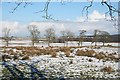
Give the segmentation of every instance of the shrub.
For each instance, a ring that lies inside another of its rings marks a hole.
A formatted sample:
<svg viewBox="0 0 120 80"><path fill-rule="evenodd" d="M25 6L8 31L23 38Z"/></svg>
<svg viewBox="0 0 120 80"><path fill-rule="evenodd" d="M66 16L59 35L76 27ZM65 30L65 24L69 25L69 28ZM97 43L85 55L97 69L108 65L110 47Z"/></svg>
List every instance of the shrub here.
<svg viewBox="0 0 120 80"><path fill-rule="evenodd" d="M65 53L66 57L69 57L70 55L70 51L66 51Z"/></svg>
<svg viewBox="0 0 120 80"><path fill-rule="evenodd" d="M107 66L109 67L105 66L107 67L102 68L101 71L111 73L113 70L111 66Z"/></svg>
<svg viewBox="0 0 120 80"><path fill-rule="evenodd" d="M82 51L84 50L79 50L75 53L77 53L77 56L84 56L93 57L96 52L94 50L90 50Z"/></svg>
<svg viewBox="0 0 120 80"><path fill-rule="evenodd" d="M24 55L22 58L22 60L29 60L30 59L28 55Z"/></svg>
<svg viewBox="0 0 120 80"><path fill-rule="evenodd" d="M17 51L18 50L22 50L24 48L21 46L16 46Z"/></svg>
<svg viewBox="0 0 120 80"><path fill-rule="evenodd" d="M106 55L102 52L99 53L94 56L98 59L105 59L106 57Z"/></svg>
<svg viewBox="0 0 120 80"><path fill-rule="evenodd" d="M85 56L85 51L81 50L77 50L76 55L79 56Z"/></svg>
<svg viewBox="0 0 120 80"><path fill-rule="evenodd" d="M85 55L89 57L93 57L96 52L93 50L87 50L85 53Z"/></svg>
<svg viewBox="0 0 120 80"><path fill-rule="evenodd" d="M57 46L56 48L52 48L55 52L59 52L60 50Z"/></svg>
<svg viewBox="0 0 120 80"><path fill-rule="evenodd" d="M57 55L55 51L51 52L51 57L56 57Z"/></svg>
<svg viewBox="0 0 120 80"><path fill-rule="evenodd" d="M14 52L11 48L8 53L10 52L11 55L14 55L18 53Z"/></svg>
<svg viewBox="0 0 120 80"><path fill-rule="evenodd" d="M64 52L69 51L70 51L70 47L60 47L60 51Z"/></svg>

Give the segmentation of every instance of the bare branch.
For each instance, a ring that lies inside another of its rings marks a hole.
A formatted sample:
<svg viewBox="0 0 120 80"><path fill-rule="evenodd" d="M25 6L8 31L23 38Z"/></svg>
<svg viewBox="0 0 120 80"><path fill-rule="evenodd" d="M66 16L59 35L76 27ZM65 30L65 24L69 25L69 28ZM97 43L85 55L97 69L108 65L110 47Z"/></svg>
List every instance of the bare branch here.
<svg viewBox="0 0 120 80"><path fill-rule="evenodd" d="M11 9L13 10L8 12L13 13L18 9L19 5L20 6L24 3L24 6L22 7L26 8L26 6L31 5L33 4L31 2L15 2L16 5L15 8Z"/></svg>
<svg viewBox="0 0 120 80"><path fill-rule="evenodd" d="M16 3L16 7L12 9L11 13L14 13L17 9L22 3L23 2L17 2L19 3L15 2Z"/></svg>
<svg viewBox="0 0 120 80"><path fill-rule="evenodd" d="M111 20L115 20L114 19L113 13L118 12L116 13L120 13L120 11L118 10L110 4L108 4L108 3L104 1L104 3L102 0L101 4L104 5L106 5L108 7L108 11L104 14L106 15L109 14L111 18Z"/></svg>
<svg viewBox="0 0 120 80"><path fill-rule="evenodd" d="M88 20L88 18L89 8L92 7L93 1L92 2L91 0L90 5L84 7L82 11L82 17L83 15L84 10L86 10L86 16Z"/></svg>
<svg viewBox="0 0 120 80"><path fill-rule="evenodd" d="M49 5L51 1L52 0L47 0L47 1L43 10L41 11L36 12L36 13L43 12L46 14L43 16L42 17L46 19L49 19L54 20L51 14L50 16L48 13Z"/></svg>
<svg viewBox="0 0 120 80"><path fill-rule="evenodd" d="M32 4L31 2L25 2L24 8L29 5L33 5Z"/></svg>

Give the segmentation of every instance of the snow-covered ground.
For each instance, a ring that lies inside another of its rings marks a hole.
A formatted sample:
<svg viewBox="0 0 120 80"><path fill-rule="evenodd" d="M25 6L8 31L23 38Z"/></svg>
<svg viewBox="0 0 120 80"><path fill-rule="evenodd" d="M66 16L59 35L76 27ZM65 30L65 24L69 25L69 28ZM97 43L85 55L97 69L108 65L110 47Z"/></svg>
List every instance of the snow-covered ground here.
<svg viewBox="0 0 120 80"><path fill-rule="evenodd" d="M74 56L72 57L67 57L63 54L65 53L60 51L58 52L57 53L57 57L55 58L51 57L51 55L43 55L35 56L37 55L30 56L30 59L28 60L12 60L14 59L9 60L9 62L17 64L20 64L20 62L27 62L27 63L35 65L38 70L44 72L46 77L58 77L62 76L66 78L85 78L89 76L89 77L102 78L120 78L120 73L119 75L120 70L119 65L120 67L120 62L118 61L110 60L106 61L102 59L98 59L94 57L83 56L79 56L75 55L77 50L93 50L97 53L104 52L102 53L111 54L116 53L115 55L118 57L120 54L118 50L119 48L106 47L102 47L98 49L94 48L85 47L81 48L75 48L73 52L71 54ZM12 41L10 42L10 46L31 46L31 41L27 40L23 40L25 41ZM104 67L109 67L109 65L112 69L112 71L111 72L107 72L101 71ZM62 43L51 43L51 46L64 46L64 44ZM69 42L69 45L67 46L78 46L77 43L78 42ZM42 46L46 47L47 45L47 43L45 43L41 42L41 43L35 45L41 47ZM91 42L85 42L84 41L83 46L90 46L91 44ZM24 66L18 65L19 70L28 71L30 70L24 70L26 69L22 67ZM108 43L104 45L108 45L107 44L114 46L118 46L118 43ZM5 44L0 41L0 46L2 46ZM5 53L0 52L0 55L2 55ZM97 43L100 45L102 45L102 43ZM1 51L4 49L0 49ZM16 51L15 49L12 51ZM0 68L1 69L3 69L4 68ZM61 54L62 56L59 55ZM92 45L94 45L93 43ZM91 60L93 61L90 61ZM36 62L38 63L35 63ZM3 70L0 70L1 71Z"/></svg>
<svg viewBox="0 0 120 80"><path fill-rule="evenodd" d="M42 57L40 56L41 57L36 56L38 57L34 57L30 58L34 61L35 60L40 60L40 62L38 64L39 68L43 69L43 68L50 72L52 70L54 72L54 76L60 76L57 74L58 72L65 77L69 78L70 76L77 77L79 78L80 76L90 75L93 77L99 78L98 77L102 78L104 77L109 78L107 77L111 78L115 78L119 76L120 76L119 73L120 72L116 72L118 69L118 64L120 64L115 62L109 61L104 62L101 60L99 61L98 59L82 56L77 56L74 58L63 58L65 59L61 58L47 58L43 56ZM110 66L116 71L109 74L99 71L103 68L107 66ZM87 60L92 59L93 61L94 62L90 62ZM72 62L72 63L69 62L73 61ZM52 76L52 73L51 74ZM82 75L81 74L82 72Z"/></svg>
<svg viewBox="0 0 120 80"><path fill-rule="evenodd" d="M13 40L9 42L9 46L31 46L31 41L29 40L23 40L19 41L17 40ZM72 42L68 42L68 46L78 46L78 42L76 41L70 41ZM45 47L49 45L45 42L40 41L42 42L38 43L36 43L35 46L44 46ZM64 43L51 43L51 46L64 46ZM114 46L120 46L120 43L105 43L105 45L109 45L107 44ZM86 46L94 45L94 42L92 45L91 42L83 42L83 44L81 45ZM5 45L5 41L4 43L1 39L0 42L0 46L4 46ZM100 42L98 42L97 45L102 45L102 43Z"/></svg>

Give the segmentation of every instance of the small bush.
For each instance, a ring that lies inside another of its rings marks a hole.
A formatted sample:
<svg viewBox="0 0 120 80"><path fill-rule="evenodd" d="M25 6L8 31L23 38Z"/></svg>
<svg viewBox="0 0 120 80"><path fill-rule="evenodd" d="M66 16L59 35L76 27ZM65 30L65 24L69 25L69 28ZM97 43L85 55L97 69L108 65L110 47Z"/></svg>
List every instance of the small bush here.
<svg viewBox="0 0 120 80"><path fill-rule="evenodd" d="M57 55L55 51L51 52L51 57L56 57Z"/></svg>
<svg viewBox="0 0 120 80"><path fill-rule="evenodd" d="M77 50L76 54L77 53L76 55L79 56L85 56L85 51L81 50Z"/></svg>
<svg viewBox="0 0 120 80"><path fill-rule="evenodd" d="M29 60L30 59L28 55L24 55L22 58L22 60Z"/></svg>
<svg viewBox="0 0 120 80"><path fill-rule="evenodd" d="M70 55L70 51L66 51L65 53L66 57L69 57Z"/></svg>
<svg viewBox="0 0 120 80"><path fill-rule="evenodd" d="M96 52L94 50L90 50L82 51L84 50L79 50L75 53L77 53L77 56L84 56L93 57Z"/></svg>
<svg viewBox="0 0 120 80"><path fill-rule="evenodd" d="M18 50L22 50L24 48L21 46L16 46L17 51Z"/></svg>
<svg viewBox="0 0 120 80"><path fill-rule="evenodd" d="M105 59L106 57L106 55L102 52L99 53L94 56L98 59Z"/></svg>
<svg viewBox="0 0 120 80"><path fill-rule="evenodd" d="M102 68L101 71L111 73L113 70L111 66L107 66L109 67L105 66L107 67Z"/></svg>
<svg viewBox="0 0 120 80"><path fill-rule="evenodd" d="M70 47L60 47L60 51L65 52L70 51Z"/></svg>
<svg viewBox="0 0 120 80"><path fill-rule="evenodd" d="M87 50L85 53L85 55L89 57L93 57L96 52L93 50Z"/></svg>

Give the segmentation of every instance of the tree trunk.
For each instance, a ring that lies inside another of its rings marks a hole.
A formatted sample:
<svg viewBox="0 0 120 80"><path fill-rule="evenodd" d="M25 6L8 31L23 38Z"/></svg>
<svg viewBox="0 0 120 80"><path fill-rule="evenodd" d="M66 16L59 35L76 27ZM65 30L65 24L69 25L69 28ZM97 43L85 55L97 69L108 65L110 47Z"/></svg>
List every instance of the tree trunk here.
<svg viewBox="0 0 120 80"><path fill-rule="evenodd" d="M35 42L33 41L32 41L32 45L33 47Z"/></svg>
<svg viewBox="0 0 120 80"><path fill-rule="evenodd" d="M48 46L50 46L50 41L48 41Z"/></svg>
<svg viewBox="0 0 120 80"><path fill-rule="evenodd" d="M103 41L103 45L104 47L104 43Z"/></svg>
<svg viewBox="0 0 120 80"><path fill-rule="evenodd" d="M8 46L9 42L7 40L6 42L6 46Z"/></svg>
<svg viewBox="0 0 120 80"><path fill-rule="evenodd" d="M78 43L78 46L80 46L80 40Z"/></svg>
<svg viewBox="0 0 120 80"><path fill-rule="evenodd" d="M65 46L65 41L64 43L64 48Z"/></svg>
<svg viewBox="0 0 120 80"><path fill-rule="evenodd" d="M95 42L95 46L97 46L97 42Z"/></svg>
<svg viewBox="0 0 120 80"><path fill-rule="evenodd" d="M82 47L82 40L80 43Z"/></svg>

